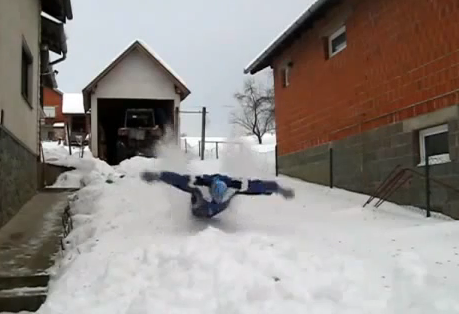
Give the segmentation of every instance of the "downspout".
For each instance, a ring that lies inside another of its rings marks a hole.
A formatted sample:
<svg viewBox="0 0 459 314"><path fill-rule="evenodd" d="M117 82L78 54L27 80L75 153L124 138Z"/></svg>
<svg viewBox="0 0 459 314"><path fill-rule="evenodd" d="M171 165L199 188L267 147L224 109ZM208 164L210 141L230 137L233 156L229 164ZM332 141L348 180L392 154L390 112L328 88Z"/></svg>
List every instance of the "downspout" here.
<svg viewBox="0 0 459 314"><path fill-rule="evenodd" d="M63 53L63 56L60 58L49 63L50 66L57 64L65 60L66 58L66 53Z"/></svg>

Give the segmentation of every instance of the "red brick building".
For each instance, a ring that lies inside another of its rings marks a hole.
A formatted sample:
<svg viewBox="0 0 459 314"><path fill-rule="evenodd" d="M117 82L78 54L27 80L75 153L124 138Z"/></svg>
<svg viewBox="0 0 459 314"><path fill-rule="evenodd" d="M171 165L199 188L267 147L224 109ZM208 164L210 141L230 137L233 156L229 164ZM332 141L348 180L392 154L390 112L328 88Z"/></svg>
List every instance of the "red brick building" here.
<svg viewBox="0 0 459 314"><path fill-rule="evenodd" d="M63 94L59 90L51 88L44 87L43 92L43 109L45 113L46 118L44 119L44 123L41 128L41 136L43 140L56 140L60 138L63 139L64 135L64 128L65 118L63 114Z"/></svg>
<svg viewBox="0 0 459 314"><path fill-rule="evenodd" d="M433 174L459 187L459 166L458 161L459 139L458 127L459 81L459 0L319 0L314 4L247 67L244 72L254 74L268 67L274 71L277 134L280 172L327 185L330 180L330 169L333 171L335 185L352 190L368 193L374 189L395 165L421 169L427 153L437 162L432 168ZM398 202L422 206L423 201L416 191L419 187L414 180L393 197ZM459 218L459 210L452 214L453 207L458 207L449 193L437 193L444 195L433 201L438 208ZM329 151L333 147L334 159L331 168Z"/></svg>

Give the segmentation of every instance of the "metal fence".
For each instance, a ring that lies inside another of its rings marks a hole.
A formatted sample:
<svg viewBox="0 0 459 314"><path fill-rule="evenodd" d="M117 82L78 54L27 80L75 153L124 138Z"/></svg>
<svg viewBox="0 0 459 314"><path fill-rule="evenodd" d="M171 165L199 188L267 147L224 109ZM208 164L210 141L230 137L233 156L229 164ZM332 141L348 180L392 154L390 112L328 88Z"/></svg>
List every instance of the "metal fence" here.
<svg viewBox="0 0 459 314"><path fill-rule="evenodd" d="M205 143L204 160L210 160L221 159L225 157L229 154L237 153L241 153L245 150L249 150L250 157L256 160L258 169L270 174L276 174L276 152L275 147L268 147L261 151L243 143L236 142L216 141L210 141ZM190 159L196 159L201 157L201 142L192 143L182 140L181 147Z"/></svg>

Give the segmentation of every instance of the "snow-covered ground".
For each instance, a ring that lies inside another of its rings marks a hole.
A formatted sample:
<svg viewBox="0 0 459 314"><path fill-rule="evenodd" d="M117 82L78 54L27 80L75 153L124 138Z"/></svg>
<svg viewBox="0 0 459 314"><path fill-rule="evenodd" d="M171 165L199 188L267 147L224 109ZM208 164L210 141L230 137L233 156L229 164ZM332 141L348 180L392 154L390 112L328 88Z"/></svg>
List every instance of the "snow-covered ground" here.
<svg viewBox="0 0 459 314"><path fill-rule="evenodd" d="M66 254L53 271L49 297L38 313L46 314L65 313L121 313L132 314L155 313L273 313L459 313L459 223L440 216L427 219L419 212L386 203L378 209L361 207L368 197L336 189L331 189L284 177L277 178L280 183L295 188L296 199L287 201L278 196L248 196L236 198L230 209L211 221L195 220L189 214L189 195L163 184L149 185L139 180L139 173L145 169L172 170L183 172L208 173L220 171L238 176L274 178L263 169L252 150L230 151L219 160L191 161L175 147L165 148L159 160L132 158L114 169L87 156L78 167L78 160L62 157L78 168L75 173L86 185L76 195L71 205L75 227L68 239Z"/></svg>

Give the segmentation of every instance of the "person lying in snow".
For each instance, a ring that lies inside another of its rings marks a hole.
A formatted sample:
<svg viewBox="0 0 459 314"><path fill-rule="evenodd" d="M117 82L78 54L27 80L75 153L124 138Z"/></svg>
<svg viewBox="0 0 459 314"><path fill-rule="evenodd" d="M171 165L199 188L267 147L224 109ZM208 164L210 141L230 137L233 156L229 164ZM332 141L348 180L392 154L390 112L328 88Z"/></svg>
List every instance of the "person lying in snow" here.
<svg viewBox="0 0 459 314"><path fill-rule="evenodd" d="M232 198L238 194L249 195L270 195L274 193L278 193L287 199L294 198L294 193L292 189L284 188L279 185L274 181L250 180L240 180L231 178L227 176L218 174L197 176L182 175L172 172L152 172L146 171L141 174L142 180L149 183L157 181L161 181L191 194L191 208L193 216L200 217L211 218L227 209Z"/></svg>

